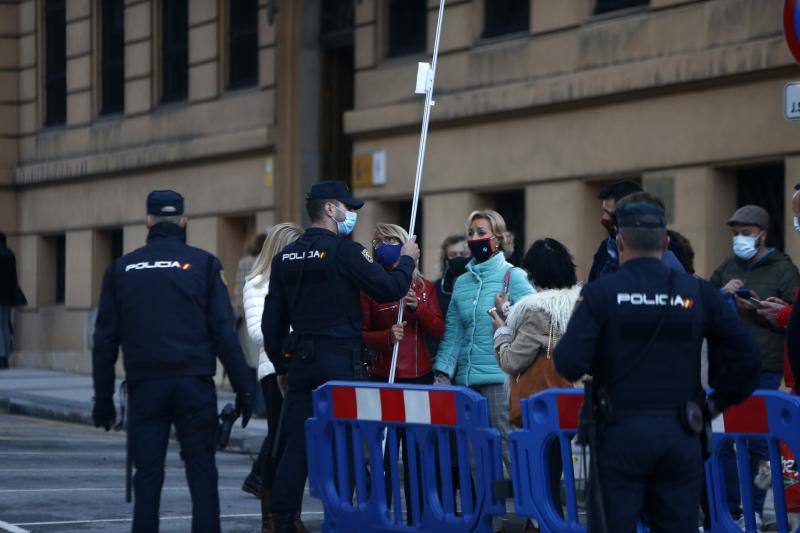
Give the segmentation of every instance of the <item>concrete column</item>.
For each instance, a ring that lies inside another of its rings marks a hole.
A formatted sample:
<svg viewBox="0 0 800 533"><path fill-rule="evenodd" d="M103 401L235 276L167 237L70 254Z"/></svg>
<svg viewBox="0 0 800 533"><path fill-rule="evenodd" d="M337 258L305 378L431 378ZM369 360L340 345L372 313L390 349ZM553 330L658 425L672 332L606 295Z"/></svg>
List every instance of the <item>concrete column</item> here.
<svg viewBox="0 0 800 533"><path fill-rule="evenodd" d="M595 0L574 0L567 2L560 0L531 0L531 31L535 34L558 30L579 25L586 21L591 15Z"/></svg>
<svg viewBox="0 0 800 533"><path fill-rule="evenodd" d="M93 230L81 230L66 232L66 283L65 304L68 309L90 309L94 303L94 296L93 292L94 282L93 278L96 273L93 266L94 245L93 247L94 234Z"/></svg>
<svg viewBox="0 0 800 533"><path fill-rule="evenodd" d="M38 245L39 237L34 235L26 235L17 238L17 248L16 253L18 276L20 286L27 298L28 302L26 309L36 309L39 305L39 286L38 282L39 272L39 247Z"/></svg>
<svg viewBox="0 0 800 533"><path fill-rule="evenodd" d="M371 252L371 242L374 237L374 233L377 223L382 222L388 222L394 220L392 208L386 204L378 201L368 201L358 212L358 221L353 234L353 240L360 243L364 246Z"/></svg>
<svg viewBox="0 0 800 533"><path fill-rule="evenodd" d="M269 90L268 98L275 99L276 72L277 68L276 61L276 39L275 24L268 24L267 5L261 5L258 12L259 34L259 85L264 89ZM275 118L273 114L269 123L274 124Z"/></svg>
<svg viewBox="0 0 800 533"><path fill-rule="evenodd" d="M190 0L189 5L189 101L198 102L214 99L220 94L219 53L219 15L217 11L218 0Z"/></svg>
<svg viewBox="0 0 800 533"><path fill-rule="evenodd" d="M143 220L142 222L137 224L129 225L123 227L123 253L127 254L145 245L148 231Z"/></svg>
<svg viewBox="0 0 800 533"><path fill-rule="evenodd" d="M153 2L148 1L130 5L126 5L124 17L125 29L125 116L134 116L148 113L152 109L155 98L153 92L155 83L153 79L154 69L153 62L154 58L153 17Z"/></svg>
<svg viewBox="0 0 800 533"><path fill-rule="evenodd" d="M92 90L93 86L92 63L92 37L93 33L92 18L92 0L75 0L66 3L67 37L67 124L71 126L84 125L90 123L93 117L93 107Z"/></svg>
<svg viewBox="0 0 800 533"><path fill-rule="evenodd" d="M219 254L220 217L212 216L211 217L197 218L191 219L187 228L187 243L193 246L198 247L215 255Z"/></svg>
<svg viewBox="0 0 800 533"><path fill-rule="evenodd" d="M11 186L18 153L18 103L20 99L18 82L20 78L19 67L18 41L21 28L19 17L23 6L4 2L0 7L0 231L12 234L16 231L16 195ZM26 69L25 80L35 79L35 74L31 76L35 69ZM35 110L35 82L32 94L25 95L32 102ZM26 2L25 9L27 10L33 5Z"/></svg>
<svg viewBox="0 0 800 533"><path fill-rule="evenodd" d="M255 213L255 221L256 229L255 227L257 233L266 232L266 230L278 222L276 221L275 210L266 210L264 211L260 211Z"/></svg>
<svg viewBox="0 0 800 533"><path fill-rule="evenodd" d="M455 234L464 234L466 218L473 210L481 208L483 204L479 195L467 191L462 192L435 194L426 194L422 203L423 212L424 258L423 270L429 279L434 279L438 277L440 268L439 264L441 243L447 236Z"/></svg>
<svg viewBox="0 0 800 533"><path fill-rule="evenodd" d="M560 241L569 249L575 259L579 279L586 279L592 262L593 255L599 243L606 235L599 223L600 213L600 203L596 197L598 185L578 180L571 180L528 185L525 190L526 200L526 233L528 246L537 239L549 237Z"/></svg>
<svg viewBox="0 0 800 533"><path fill-rule="evenodd" d="M794 186L797 182L797 176L800 176L800 157L790 157L785 160L785 210L784 214L785 226L785 253L791 257L796 261L800 256L800 239L794 231L792 205L791 200L795 192Z"/></svg>
<svg viewBox="0 0 800 533"><path fill-rule="evenodd" d="M644 174L643 181L645 189L654 178L661 179L668 177L674 179L674 205L672 209L674 217L670 222L670 228L679 232L689 239L695 252L694 266L697 274L706 279L720 263L732 254L730 234L725 222L736 208L736 181L733 176L709 167L693 167L667 170Z"/></svg>

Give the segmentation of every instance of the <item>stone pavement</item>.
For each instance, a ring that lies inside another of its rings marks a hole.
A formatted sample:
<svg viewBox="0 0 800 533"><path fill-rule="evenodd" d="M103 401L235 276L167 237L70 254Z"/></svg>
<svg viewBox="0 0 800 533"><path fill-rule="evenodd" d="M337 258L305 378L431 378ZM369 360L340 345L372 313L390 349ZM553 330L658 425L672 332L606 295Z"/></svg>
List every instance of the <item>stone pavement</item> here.
<svg viewBox="0 0 800 533"><path fill-rule="evenodd" d="M93 389L91 377L54 371L35 369L14 368L0 371L0 412L23 415L75 423L92 424L91 416ZM266 432L266 424L264 420L252 419L247 428L242 429L238 423L234 427L227 450L231 451L257 455ZM218 390L218 400L220 409L227 403L234 403L234 393ZM114 395L119 415L118 393ZM116 390L120 389L118 380Z"/></svg>

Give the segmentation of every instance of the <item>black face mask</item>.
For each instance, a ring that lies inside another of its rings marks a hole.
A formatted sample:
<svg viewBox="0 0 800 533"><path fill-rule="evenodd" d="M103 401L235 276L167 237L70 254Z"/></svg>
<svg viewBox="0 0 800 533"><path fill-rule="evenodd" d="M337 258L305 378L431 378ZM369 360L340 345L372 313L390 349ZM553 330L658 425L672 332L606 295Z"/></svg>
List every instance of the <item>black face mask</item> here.
<svg viewBox="0 0 800 533"><path fill-rule="evenodd" d="M447 260L447 272L453 277L457 277L466 272L467 265L471 259L471 257L458 256L454 258Z"/></svg>
<svg viewBox="0 0 800 533"><path fill-rule="evenodd" d="M477 263L482 263L489 259L494 255L495 251L494 243L492 237L479 238L481 239L468 240L467 243L470 250Z"/></svg>

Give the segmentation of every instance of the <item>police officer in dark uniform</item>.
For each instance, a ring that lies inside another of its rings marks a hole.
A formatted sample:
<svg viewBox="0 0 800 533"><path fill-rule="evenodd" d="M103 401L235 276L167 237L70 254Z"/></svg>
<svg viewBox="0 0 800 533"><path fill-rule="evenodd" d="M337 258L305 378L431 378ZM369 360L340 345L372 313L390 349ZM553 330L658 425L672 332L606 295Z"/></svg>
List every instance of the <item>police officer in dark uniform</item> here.
<svg viewBox="0 0 800 533"><path fill-rule="evenodd" d="M666 267L660 259L668 244L665 213L658 207L645 202L622 201L616 209L619 229L617 240L622 265L619 271L586 286L566 332L556 348L554 359L558 372L572 382L589 373L594 379L594 409L597 425L595 459L597 468L591 471L592 503L589 513L590 531L603 531L602 522L615 532L633 532L643 516L653 532L696 532L703 474L703 438L707 422L726 408L747 398L756 389L761 359L758 346L738 316L709 283ZM705 337L709 343L709 373L714 391L707 399L701 384L701 346Z"/></svg>
<svg viewBox="0 0 800 533"><path fill-rule="evenodd" d="M315 184L306 198L306 207L312 225L301 238L288 246L273 259L262 324L266 351L282 381L288 372L288 390L283 415L286 445L273 486L272 503L275 532L306 531L298 519L307 475L305 422L312 414L312 390L329 380L352 380L366 377L362 359L362 319L360 307L360 290L381 303L401 300L408 292L419 251L413 236L402 248L399 264L389 273L375 262L362 245L343 239L353 231L357 217L356 211L363 206L363 201L354 199L344 182L331 181Z"/></svg>
<svg viewBox="0 0 800 533"><path fill-rule="evenodd" d="M175 425L193 504L192 532L220 532L218 481L214 455L217 420L217 398L213 377L216 372L216 354L222 362L237 394L236 401L244 427L249 419L252 383L235 330L233 314L220 261L211 254L186 244L184 204L181 194L167 190L148 194L146 223L149 230L146 245L116 260L106 269L95 328L93 354L94 402L93 417L95 425L109 430L117 417L113 401L116 359L121 345L128 392L128 430L129 448L136 471L133 484L135 497L133 532L158 532L160 494L164 478L164 463L171 426Z"/></svg>

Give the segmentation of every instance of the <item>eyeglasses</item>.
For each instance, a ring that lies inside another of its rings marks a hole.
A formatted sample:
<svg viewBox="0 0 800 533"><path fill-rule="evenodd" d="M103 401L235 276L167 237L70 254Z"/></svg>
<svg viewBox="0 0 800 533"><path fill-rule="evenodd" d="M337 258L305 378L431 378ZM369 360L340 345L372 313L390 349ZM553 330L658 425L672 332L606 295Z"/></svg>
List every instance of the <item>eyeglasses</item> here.
<svg viewBox="0 0 800 533"><path fill-rule="evenodd" d="M371 241L372 248L376 250L381 244L395 244L393 245L402 244L399 238L389 236L389 237L376 238Z"/></svg>

